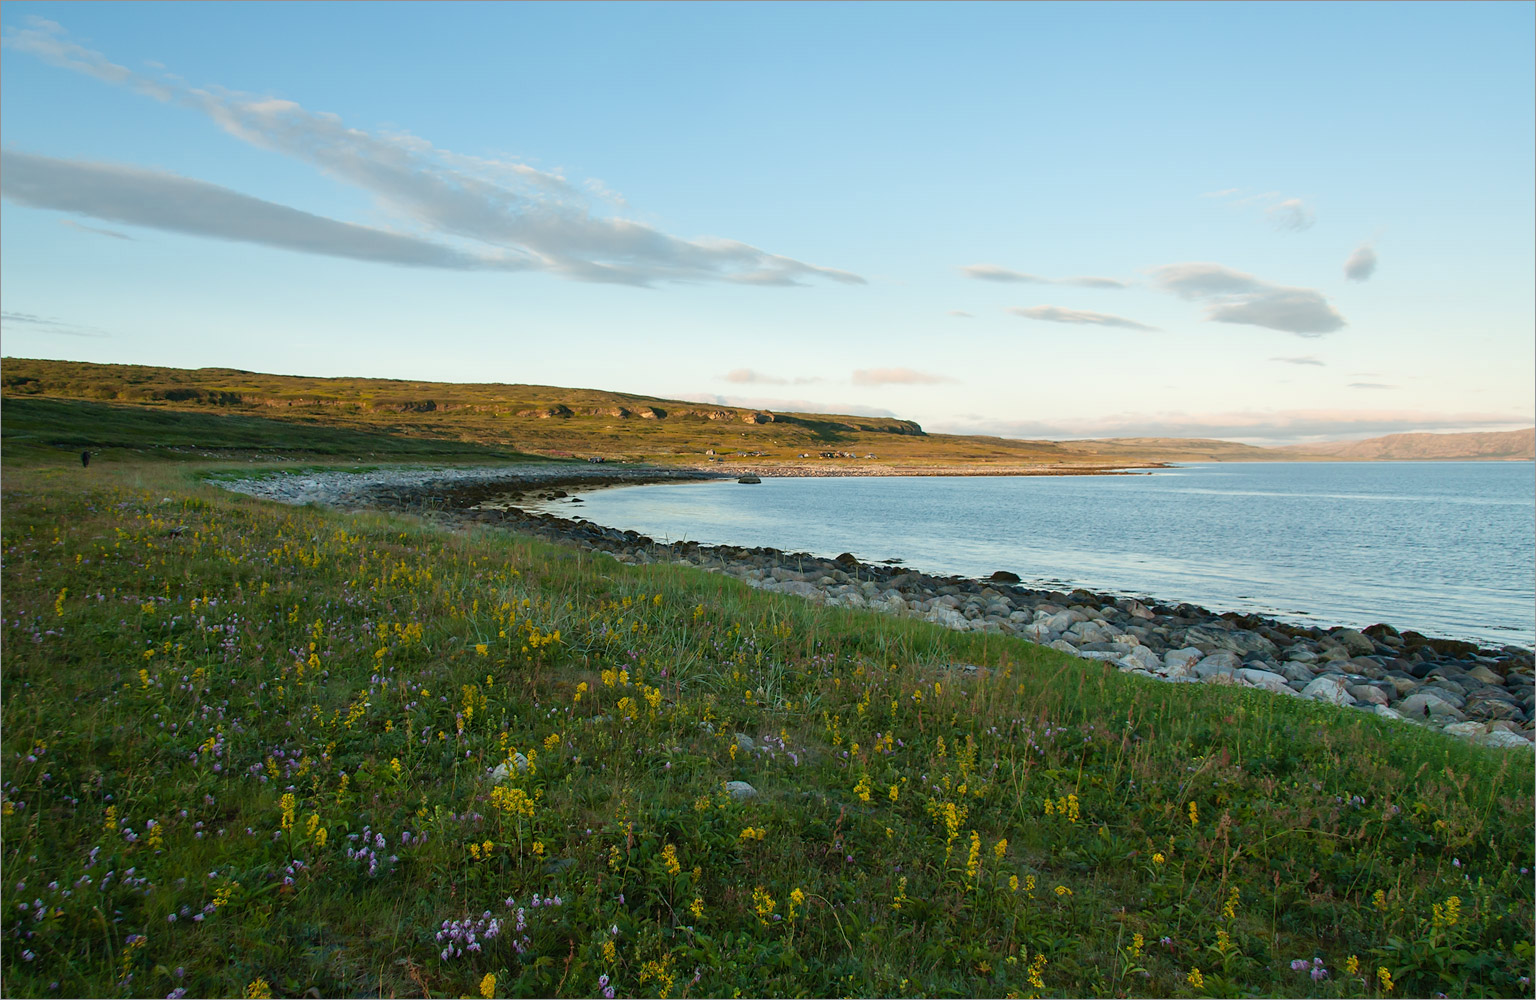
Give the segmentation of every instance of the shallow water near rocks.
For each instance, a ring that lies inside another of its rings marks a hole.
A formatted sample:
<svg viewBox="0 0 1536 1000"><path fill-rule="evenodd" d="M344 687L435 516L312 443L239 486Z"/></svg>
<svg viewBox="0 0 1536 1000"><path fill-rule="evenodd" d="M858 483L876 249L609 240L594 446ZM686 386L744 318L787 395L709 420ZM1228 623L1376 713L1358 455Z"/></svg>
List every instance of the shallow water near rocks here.
<svg viewBox="0 0 1536 1000"><path fill-rule="evenodd" d="M1271 616L1293 622L1362 627L1376 622L1486 644L1536 646L1536 468L1530 462L1302 463L1191 465L1126 476L1013 477L767 478L755 486L726 481L629 487L582 492L583 504L547 503L545 510L670 541L762 546L829 556L848 551L867 562L895 559L926 572L984 576L1001 569L1017 573L1026 584L1062 589L1077 587Z"/></svg>

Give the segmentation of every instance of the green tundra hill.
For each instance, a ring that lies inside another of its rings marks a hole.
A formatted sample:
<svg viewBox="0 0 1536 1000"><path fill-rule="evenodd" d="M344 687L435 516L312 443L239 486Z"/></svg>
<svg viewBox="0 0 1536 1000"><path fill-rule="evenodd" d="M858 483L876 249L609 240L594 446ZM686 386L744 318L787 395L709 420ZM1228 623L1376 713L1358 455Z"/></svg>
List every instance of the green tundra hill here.
<svg viewBox="0 0 1536 1000"><path fill-rule="evenodd" d="M88 401L112 408L88 411L109 424L121 414L150 410L265 419L290 424L407 439L458 442L466 447L466 457L478 448L561 457L583 457L693 465L808 466L826 471L920 471L953 466L981 472L1037 467L1069 468L1142 465L1173 461L1242 461L1290 457L1232 442L1154 438L1052 442L927 433L914 421L887 418L769 411L694 403L598 390L515 384L463 384L353 378L305 378L213 368L182 369L9 358L0 363L0 386L10 419L14 403L47 399ZM109 426L94 427L83 409L60 447L89 447L94 433L105 448L113 440ZM179 425L194 436L179 447L200 444L192 425ZM334 447L340 439L321 437L319 447ZM196 427L213 433L214 423Z"/></svg>

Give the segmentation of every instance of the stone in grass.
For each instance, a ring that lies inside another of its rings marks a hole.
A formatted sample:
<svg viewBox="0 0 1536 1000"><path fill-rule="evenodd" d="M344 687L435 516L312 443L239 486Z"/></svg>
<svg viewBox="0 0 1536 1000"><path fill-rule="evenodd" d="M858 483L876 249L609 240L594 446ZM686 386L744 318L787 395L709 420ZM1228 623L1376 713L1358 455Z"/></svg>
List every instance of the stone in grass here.
<svg viewBox="0 0 1536 1000"><path fill-rule="evenodd" d="M510 762L503 762L490 772L492 780L496 783L500 783L509 779L515 774L526 770L528 766L528 760L523 753L517 752Z"/></svg>
<svg viewBox="0 0 1536 1000"><path fill-rule="evenodd" d="M750 736L742 733L735 733L734 738L738 751L750 753L757 749L755 742Z"/></svg>
<svg viewBox="0 0 1536 1000"><path fill-rule="evenodd" d="M572 858L559 858L551 861L546 864L543 869L544 873L549 875L558 874L576 865L576 860Z"/></svg>
<svg viewBox="0 0 1536 1000"><path fill-rule="evenodd" d="M1339 705L1352 705L1355 699L1349 692L1343 678L1332 676L1321 676L1316 678L1302 689L1300 696Z"/></svg>
<svg viewBox="0 0 1536 1000"><path fill-rule="evenodd" d="M759 794L756 789L745 781L731 781L726 783L725 788L732 799L739 800L747 800L755 797Z"/></svg>
<svg viewBox="0 0 1536 1000"><path fill-rule="evenodd" d="M1514 748L1533 749L1532 741L1519 734L1500 730L1490 732L1479 738L1478 742L1488 746L1506 748Z"/></svg>

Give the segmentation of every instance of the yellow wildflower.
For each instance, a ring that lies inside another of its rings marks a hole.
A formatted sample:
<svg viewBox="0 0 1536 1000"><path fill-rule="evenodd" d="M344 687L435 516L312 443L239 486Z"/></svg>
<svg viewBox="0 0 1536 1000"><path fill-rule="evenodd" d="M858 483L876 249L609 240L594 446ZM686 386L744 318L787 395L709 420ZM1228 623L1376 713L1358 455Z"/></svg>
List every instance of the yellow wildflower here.
<svg viewBox="0 0 1536 1000"><path fill-rule="evenodd" d="M669 875L677 875L681 870L680 862L677 857L676 849L674 845L667 843L662 850L662 860L666 870Z"/></svg>
<svg viewBox="0 0 1536 1000"><path fill-rule="evenodd" d="M1382 991L1388 993L1392 992L1395 986L1390 971L1384 966L1378 968L1377 975Z"/></svg>
<svg viewBox="0 0 1536 1000"><path fill-rule="evenodd" d="M992 850L994 855L998 860L1002 860L1006 854L1008 843L1007 838L1002 838L997 841Z"/></svg>
<svg viewBox="0 0 1536 1000"><path fill-rule="evenodd" d="M1196 967L1191 969L1186 978L1188 984L1195 989L1201 989L1204 985L1204 980L1200 970Z"/></svg>
<svg viewBox="0 0 1536 1000"><path fill-rule="evenodd" d="M246 986L243 996L247 1000L269 1000L273 996L270 985L263 977L259 977Z"/></svg>
<svg viewBox="0 0 1536 1000"><path fill-rule="evenodd" d="M487 973L482 979L479 985L481 997L485 1000L492 1000L495 995L497 981L497 977L491 973Z"/></svg>
<svg viewBox="0 0 1536 1000"><path fill-rule="evenodd" d="M702 918L704 910L704 905L701 897L695 897L689 908L689 912L696 920Z"/></svg>
<svg viewBox="0 0 1536 1000"><path fill-rule="evenodd" d="M1356 955L1351 955L1346 959L1345 968L1346 973L1350 975L1354 975L1358 973L1359 969L1359 961Z"/></svg>
<svg viewBox="0 0 1536 1000"><path fill-rule="evenodd" d="M759 886L754 889L753 896L754 910L761 924L768 926L776 908L776 902L764 887Z"/></svg>
<svg viewBox="0 0 1536 1000"><path fill-rule="evenodd" d="M1193 801L1188 802L1188 814L1190 825L1193 826L1198 825L1198 811L1196 803ZM1198 969L1194 971L1198 974Z"/></svg>

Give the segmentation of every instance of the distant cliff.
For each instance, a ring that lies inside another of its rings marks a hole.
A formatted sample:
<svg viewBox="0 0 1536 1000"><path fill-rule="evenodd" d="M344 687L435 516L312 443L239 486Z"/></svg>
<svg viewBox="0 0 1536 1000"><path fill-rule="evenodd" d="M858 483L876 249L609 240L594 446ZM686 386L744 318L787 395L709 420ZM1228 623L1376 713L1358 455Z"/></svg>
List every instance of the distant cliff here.
<svg viewBox="0 0 1536 1000"><path fill-rule="evenodd" d="M1396 434L1354 442L1335 442L1284 447L1272 450L1293 454L1298 458L1321 456L1343 460L1536 460L1536 427L1521 430L1501 432L1441 433L1412 433Z"/></svg>

